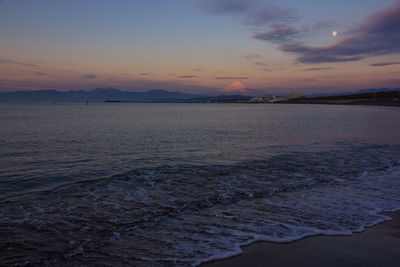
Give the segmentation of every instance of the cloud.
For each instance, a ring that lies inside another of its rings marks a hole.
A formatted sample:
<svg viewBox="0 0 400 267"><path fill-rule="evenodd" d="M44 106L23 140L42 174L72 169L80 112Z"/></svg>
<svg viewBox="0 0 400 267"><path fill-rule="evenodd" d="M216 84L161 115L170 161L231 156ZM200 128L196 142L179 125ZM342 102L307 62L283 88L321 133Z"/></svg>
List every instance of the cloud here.
<svg viewBox="0 0 400 267"><path fill-rule="evenodd" d="M248 55L244 56L244 59L249 59L247 60L256 59L260 59L263 57L259 54L250 54L252 55Z"/></svg>
<svg viewBox="0 0 400 267"><path fill-rule="evenodd" d="M313 63L338 62L343 62L358 61L364 57L357 51L355 46L347 45L345 44L353 41L348 39L335 44L331 46L323 47L309 47L301 45L295 44L286 44L280 45L278 49L284 52L296 53L300 55L297 60L302 63L308 64ZM346 47L350 47L347 50Z"/></svg>
<svg viewBox="0 0 400 267"><path fill-rule="evenodd" d="M286 8L274 5L265 0L197 0L196 3L204 12L211 14L229 15L239 19L240 23L251 27L252 34L252 38L259 40L266 41L279 44L288 43L302 39L309 36L319 30L324 29L333 25L333 21L321 20L304 24L299 26L293 24L299 20L296 10L292 8ZM258 54L243 57L246 59L251 59L262 58ZM271 28L265 31L265 27Z"/></svg>
<svg viewBox="0 0 400 267"><path fill-rule="evenodd" d="M331 70L336 68L332 67L314 67L316 68L311 68L303 69L303 71L314 71L327 70Z"/></svg>
<svg viewBox="0 0 400 267"><path fill-rule="evenodd" d="M20 65L24 66L35 67L39 66L38 64L30 63L19 62L17 61L6 59L0 59L0 64L5 64Z"/></svg>
<svg viewBox="0 0 400 267"><path fill-rule="evenodd" d="M186 75L182 76L177 77L179 78L195 78L198 76L192 75Z"/></svg>
<svg viewBox="0 0 400 267"><path fill-rule="evenodd" d="M266 66L266 64L262 62L254 62L255 65L262 66Z"/></svg>
<svg viewBox="0 0 400 267"><path fill-rule="evenodd" d="M212 14L218 14L229 15L239 17L242 24L259 27L265 26L275 22L288 22L296 19L294 9L284 8L270 4L268 4L260 0L197 0L196 3L204 12Z"/></svg>
<svg viewBox="0 0 400 267"><path fill-rule="evenodd" d="M195 2L197 3L197 5L201 7L205 12L218 14L221 13L239 14L249 9L255 1L249 0L199 0Z"/></svg>
<svg viewBox="0 0 400 267"><path fill-rule="evenodd" d="M312 78L303 78L305 79L300 79L300 81L305 82L314 82L318 81L318 79Z"/></svg>
<svg viewBox="0 0 400 267"><path fill-rule="evenodd" d="M151 74L149 73L141 73L138 75L145 76L149 76Z"/></svg>
<svg viewBox="0 0 400 267"><path fill-rule="evenodd" d="M40 76L47 76L47 74L42 72L34 72L35 75Z"/></svg>
<svg viewBox="0 0 400 267"><path fill-rule="evenodd" d="M315 20L317 21L306 23L304 24L299 27L299 31L307 33L317 30L324 30L331 27L334 27L336 24L337 23L332 20Z"/></svg>
<svg viewBox="0 0 400 267"><path fill-rule="evenodd" d="M378 63L370 64L370 66L377 67L383 66L396 65L400 64L400 62L384 62L382 63Z"/></svg>
<svg viewBox="0 0 400 267"><path fill-rule="evenodd" d="M236 81L231 84L227 86L222 89L222 92L227 93L238 93L242 94L247 93L247 85L240 81Z"/></svg>
<svg viewBox="0 0 400 267"><path fill-rule="evenodd" d="M251 26L253 33L252 38L275 43L285 43L292 40L297 40L308 36L316 31L330 27L332 27L334 23L328 20L322 20L311 22L298 26L292 25L300 19L295 8L286 8L269 3L272 1L260 0L197 0L196 3L205 12L211 14L229 15L239 19L240 24ZM264 31L266 26L270 27L270 30ZM244 57L247 59L254 59L251 57Z"/></svg>
<svg viewBox="0 0 400 267"><path fill-rule="evenodd" d="M295 43L283 44L278 47L280 51L298 54L298 61L304 63L342 62L356 61L370 56L391 54L400 52L400 1L396 1L396 3L385 9L376 12L367 17L364 22L349 32L350 36L331 45L319 47L311 47Z"/></svg>
<svg viewBox="0 0 400 267"><path fill-rule="evenodd" d="M96 75L92 74L89 73L89 74L82 75L81 78L86 79L95 79L98 77Z"/></svg>
<svg viewBox="0 0 400 267"><path fill-rule="evenodd" d="M257 33L252 36L252 38L265 41L276 43L280 43L285 42L291 40L299 35L300 33L298 30L287 25L280 25L273 28L272 28L266 32L261 33Z"/></svg>
<svg viewBox="0 0 400 267"><path fill-rule="evenodd" d="M220 80L246 80L250 78L246 77L215 77L215 79Z"/></svg>
<svg viewBox="0 0 400 267"><path fill-rule="evenodd" d="M307 23L296 27L290 24L277 24L271 25L270 29L266 31L261 32L257 32L251 36L255 39L279 44L293 42L298 42L304 39L309 37L319 31L324 30L328 28L333 27L334 23L328 20L323 20L317 21L311 23Z"/></svg>
<svg viewBox="0 0 400 267"><path fill-rule="evenodd" d="M199 71L197 72L205 71L203 69L197 68L198 69L193 69L193 71Z"/></svg>

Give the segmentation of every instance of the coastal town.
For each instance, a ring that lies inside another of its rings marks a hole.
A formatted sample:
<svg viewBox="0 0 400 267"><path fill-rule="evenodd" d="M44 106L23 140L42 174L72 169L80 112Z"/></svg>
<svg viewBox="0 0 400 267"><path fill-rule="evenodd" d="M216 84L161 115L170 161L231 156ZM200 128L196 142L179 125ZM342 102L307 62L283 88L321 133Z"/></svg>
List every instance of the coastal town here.
<svg viewBox="0 0 400 267"><path fill-rule="evenodd" d="M289 97L285 97L281 95L277 94L276 95L266 94L266 96L261 98L254 98L250 99L250 102L259 103L274 103L283 102L294 99L302 97L303 96L299 94L294 92L292 92L287 96Z"/></svg>
<svg viewBox="0 0 400 267"><path fill-rule="evenodd" d="M266 94L265 97L249 97L243 98L219 99L212 99L205 101L208 103L280 103L299 98L304 97L298 93L292 92L286 97L279 94Z"/></svg>
<svg viewBox="0 0 400 267"><path fill-rule="evenodd" d="M349 105L368 105L391 106L400 106L400 91L383 91L381 92L376 92L353 94L312 97L303 96L297 93L293 92L286 97L278 94L274 95L268 94L264 97L260 97L231 99L223 99L207 100L206 103L237 103L260 104L264 103L273 104L326 104Z"/></svg>

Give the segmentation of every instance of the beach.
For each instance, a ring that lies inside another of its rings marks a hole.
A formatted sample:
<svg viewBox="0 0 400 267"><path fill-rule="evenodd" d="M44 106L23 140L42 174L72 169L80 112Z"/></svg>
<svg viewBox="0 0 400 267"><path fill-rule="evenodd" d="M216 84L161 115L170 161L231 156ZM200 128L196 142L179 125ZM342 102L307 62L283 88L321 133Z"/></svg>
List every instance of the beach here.
<svg viewBox="0 0 400 267"><path fill-rule="evenodd" d="M200 266L209 267L236 266L400 266L400 212L386 212L383 214L393 219L374 226L366 228L364 232L354 234L350 236L316 236L305 238L301 240L288 243L258 242L242 248L243 254L227 259L206 263Z"/></svg>

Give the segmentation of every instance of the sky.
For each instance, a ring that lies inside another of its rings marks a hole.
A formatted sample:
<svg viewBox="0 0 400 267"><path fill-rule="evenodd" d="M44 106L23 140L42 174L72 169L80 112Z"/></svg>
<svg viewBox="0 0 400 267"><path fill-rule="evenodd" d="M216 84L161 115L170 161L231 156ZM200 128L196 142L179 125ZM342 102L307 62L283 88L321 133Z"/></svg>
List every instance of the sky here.
<svg viewBox="0 0 400 267"><path fill-rule="evenodd" d="M400 88L400 0L250 0L33 0L0 0L0 92L27 90L90 90L96 88L116 88L128 91L146 91L156 89L202 94L254 94L298 92L302 94L350 91L373 88Z"/></svg>

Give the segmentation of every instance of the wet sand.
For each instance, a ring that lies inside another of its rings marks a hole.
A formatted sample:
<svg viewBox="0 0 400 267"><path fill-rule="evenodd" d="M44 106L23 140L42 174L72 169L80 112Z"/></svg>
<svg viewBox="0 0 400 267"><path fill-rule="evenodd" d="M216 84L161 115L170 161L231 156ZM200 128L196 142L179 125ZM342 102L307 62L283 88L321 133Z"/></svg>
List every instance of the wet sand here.
<svg viewBox="0 0 400 267"><path fill-rule="evenodd" d="M400 266L400 211L396 212L386 212L384 214L393 218L393 220L382 223L373 227L367 228L363 233L356 233L351 236L317 236L305 238L301 240L284 244L268 242L257 242L253 244L242 248L243 254L227 259L211 262L200 265L205 267L238 266L396 266Z"/></svg>

